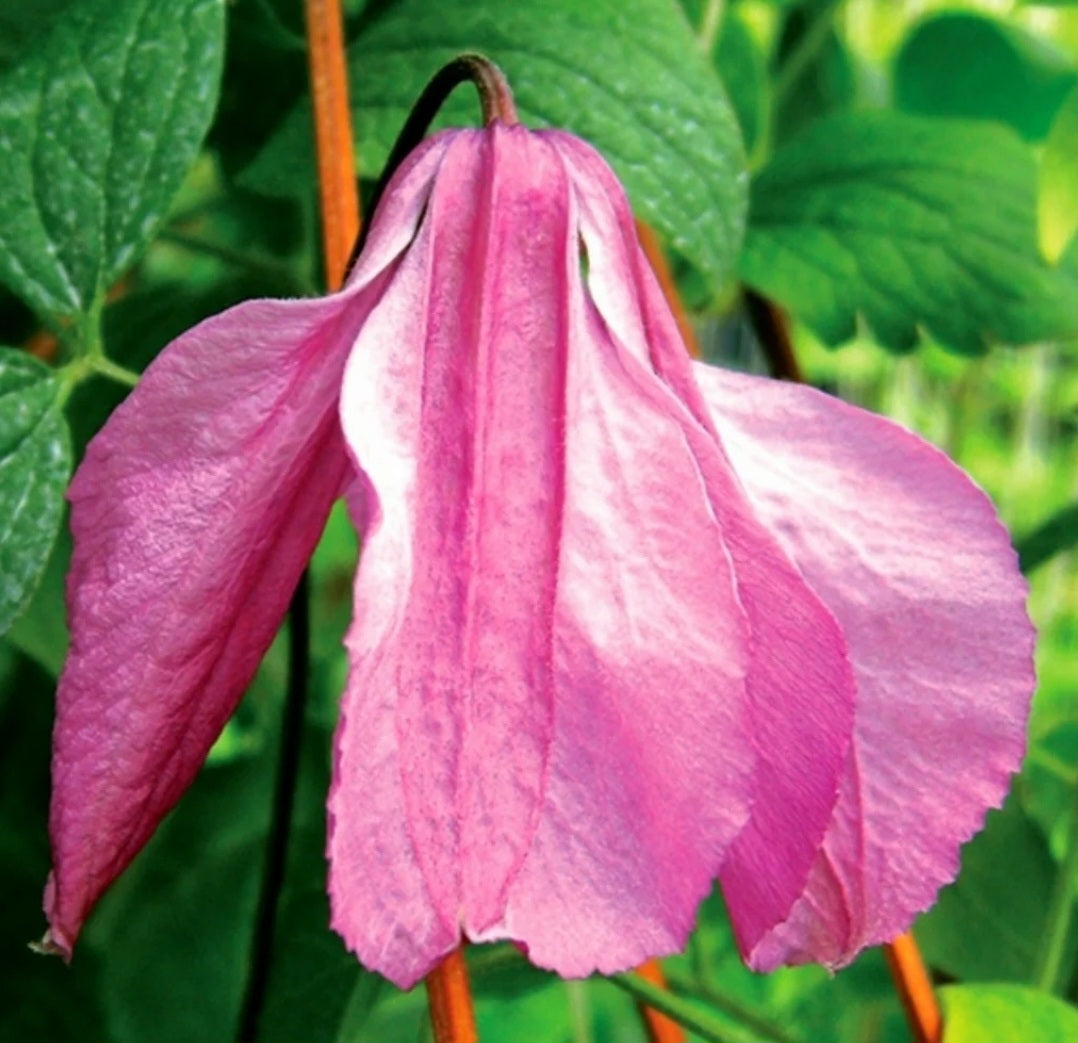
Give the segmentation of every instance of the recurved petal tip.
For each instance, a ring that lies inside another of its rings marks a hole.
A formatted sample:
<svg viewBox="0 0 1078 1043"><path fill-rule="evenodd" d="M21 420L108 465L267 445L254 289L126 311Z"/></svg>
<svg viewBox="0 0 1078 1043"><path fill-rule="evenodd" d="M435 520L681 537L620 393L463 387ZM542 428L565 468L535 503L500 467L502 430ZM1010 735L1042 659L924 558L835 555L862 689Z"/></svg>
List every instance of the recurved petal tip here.
<svg viewBox="0 0 1078 1043"><path fill-rule="evenodd" d="M28 948L41 955L58 956L66 963L70 964L72 956L72 949L70 945L57 939L50 928L44 935L40 941L32 941L28 943Z"/></svg>

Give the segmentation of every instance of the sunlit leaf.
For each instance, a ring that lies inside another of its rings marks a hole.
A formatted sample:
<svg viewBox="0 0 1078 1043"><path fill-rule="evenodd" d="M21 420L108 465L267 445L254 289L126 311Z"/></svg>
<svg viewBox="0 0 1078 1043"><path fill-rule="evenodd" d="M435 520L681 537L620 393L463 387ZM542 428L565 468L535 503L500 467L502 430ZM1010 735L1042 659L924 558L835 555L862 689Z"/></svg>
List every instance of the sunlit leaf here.
<svg viewBox="0 0 1078 1043"><path fill-rule="evenodd" d="M922 21L906 39L896 59L894 77L895 100L899 108L914 114L996 120L1007 124L1028 140L1041 141L1068 91L1078 79L1073 61L1042 36L1036 36L1017 26L973 12L944 12Z"/></svg>
<svg viewBox="0 0 1078 1043"><path fill-rule="evenodd" d="M956 985L939 990L944 1012L944 1043L1071 1043L1078 1038L1078 1009L1041 991L1016 985Z"/></svg>
<svg viewBox="0 0 1078 1043"><path fill-rule="evenodd" d="M914 117L886 111L848 113L820 122L776 153L752 185L749 230L740 268L745 282L786 306L827 342L836 345L853 336L858 316L865 319L883 345L897 349L912 348L922 329L951 349L977 353L992 341L1020 344L1078 333L1078 251L1070 251L1058 269L1047 266L1039 255L1035 231L1035 168L1029 149L1001 126Z"/></svg>
<svg viewBox="0 0 1078 1043"><path fill-rule="evenodd" d="M1049 131L1041 159L1038 205L1038 221L1040 244L1045 257L1052 264L1059 260L1078 228L1078 167L1074 164L1078 153L1078 85L1070 93L1058 111Z"/></svg>

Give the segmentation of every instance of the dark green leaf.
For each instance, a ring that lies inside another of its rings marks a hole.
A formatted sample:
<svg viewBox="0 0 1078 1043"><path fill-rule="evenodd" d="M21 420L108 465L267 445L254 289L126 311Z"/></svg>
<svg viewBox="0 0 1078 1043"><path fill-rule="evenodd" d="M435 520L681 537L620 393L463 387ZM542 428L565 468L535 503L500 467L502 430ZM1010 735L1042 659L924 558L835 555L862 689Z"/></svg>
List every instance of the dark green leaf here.
<svg viewBox="0 0 1078 1043"><path fill-rule="evenodd" d="M1035 569L1056 555L1078 545L1078 502L1064 508L1038 528L1016 541L1016 547L1020 559L1022 571L1028 574Z"/></svg>
<svg viewBox="0 0 1078 1043"><path fill-rule="evenodd" d="M752 151L754 145L764 134L769 100L765 61L756 40L737 10L733 7L724 15L713 55L716 69L726 89L736 116L748 151Z"/></svg>
<svg viewBox="0 0 1078 1043"><path fill-rule="evenodd" d="M1052 264L1058 261L1078 229L1078 171L1075 167L1075 158L1078 154L1078 85L1068 95L1060 107L1050 128L1041 161L1038 215L1040 245L1046 259Z"/></svg>
<svg viewBox="0 0 1078 1043"><path fill-rule="evenodd" d="M263 857L262 849L272 776L272 757L263 756L205 769L140 856L110 890L87 925L82 948L95 954L101 963L102 994L114 1043L189 1043L193 1040L231 1040L245 984L254 910Z"/></svg>
<svg viewBox="0 0 1078 1043"><path fill-rule="evenodd" d="M849 108L855 100L857 89L857 72L855 58L835 26L834 3L823 2L793 10L786 19L773 62L773 75L777 104L774 119L773 140L783 143L800 130L826 115Z"/></svg>
<svg viewBox="0 0 1078 1043"><path fill-rule="evenodd" d="M4 913L0 920L0 1040L33 1043L113 1043L106 1032L101 1007L97 963L92 954L81 952L69 968L61 960L34 954L26 943L41 937L46 925L40 902L50 863L46 829L49 795L49 762L53 719L52 680L25 657L12 655L0 676L0 690L7 693L0 705L0 889L4 896Z"/></svg>
<svg viewBox="0 0 1078 1043"><path fill-rule="evenodd" d="M534 0L508 5L498 0L444 0L439 4L407 0L390 6L359 35L349 53L363 174L370 177L381 169L408 111L435 70L463 51L480 51L500 64L510 79L524 123L565 127L590 141L606 156L625 183L637 211L663 234L667 241L718 284L729 275L741 241L744 213L744 160L737 127L719 80L697 46L681 10L664 0L640 0L628 8L618 0ZM243 178L244 185L266 191L305 194L314 186L309 109L292 114ZM445 111L447 121L474 122L479 109L473 93L460 89Z"/></svg>
<svg viewBox="0 0 1078 1043"><path fill-rule="evenodd" d="M1042 991L1015 985L957 985L939 990L944 1013L944 1043L1071 1043L1078 1038L1078 1010Z"/></svg>
<svg viewBox="0 0 1078 1043"><path fill-rule="evenodd" d="M783 304L832 345L852 337L857 316L864 316L884 346L905 350L916 342L921 327L949 348L974 353L992 340L1015 344L1078 334L1078 250L1070 250L1057 269L1047 266L1040 257L1035 236L1035 168L1028 148L1006 129L993 125L921 118L885 111L848 113L820 122L776 153L752 185L749 231L740 269L746 283Z"/></svg>
<svg viewBox="0 0 1078 1043"><path fill-rule="evenodd" d="M58 530L63 509L63 495L72 464L67 426L59 407L60 382L49 368L22 352L0 348L0 634L5 633L31 599L47 563Z"/></svg>
<svg viewBox="0 0 1078 1043"><path fill-rule="evenodd" d="M11 3L0 5L0 73L13 64L56 19L72 4L73 0L34 0L34 3Z"/></svg>
<svg viewBox="0 0 1078 1043"><path fill-rule="evenodd" d="M947 12L928 18L917 26L904 43L896 60L894 76L895 101L900 108L915 114L996 120L1007 124L1028 140L1043 140L1059 106L1078 77L1070 59L1047 40L995 19L970 12Z"/></svg>
<svg viewBox="0 0 1078 1043"><path fill-rule="evenodd" d="M273 963L259 1043L292 1043L298 1039L309 1043L334 1043L347 1006L362 977L369 979L372 1003L383 980L363 970L337 934L330 930L329 904L325 888L325 862L309 876L305 891L294 890L286 895L279 912Z"/></svg>
<svg viewBox="0 0 1078 1043"><path fill-rule="evenodd" d="M66 524L62 523L58 534L43 570L37 589L6 635L6 640L48 672L54 678L59 676L67 652L69 637L65 615L65 588L72 550L71 538Z"/></svg>
<svg viewBox="0 0 1078 1043"><path fill-rule="evenodd" d="M195 156L214 110L223 44L222 0L88 0L74 6L0 80L0 277L41 313L70 314L88 310L145 244L168 207Z"/></svg>
<svg viewBox="0 0 1078 1043"><path fill-rule="evenodd" d="M941 892L937 905L918 922L916 932L931 965L962 980L1000 980L1029 981L1034 972L1045 929L1045 913L1057 870L1039 828L1026 816L1017 800L1011 798L1002 810L990 812L985 829L963 849L961 871L956 881Z"/></svg>

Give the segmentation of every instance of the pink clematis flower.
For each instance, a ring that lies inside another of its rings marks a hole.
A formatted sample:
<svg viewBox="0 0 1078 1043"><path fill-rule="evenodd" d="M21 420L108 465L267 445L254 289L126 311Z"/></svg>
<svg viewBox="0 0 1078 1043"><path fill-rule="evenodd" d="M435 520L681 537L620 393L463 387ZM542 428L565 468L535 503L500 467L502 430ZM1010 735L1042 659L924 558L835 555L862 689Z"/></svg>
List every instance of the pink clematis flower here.
<svg viewBox="0 0 1078 1043"><path fill-rule="evenodd" d="M1002 799L1022 753L1031 682L1031 630L1014 553L986 497L942 454L898 426L811 390L692 364L639 246L624 193L598 153L572 135L499 125L438 134L415 151L390 183L347 287L321 300L250 301L202 323L168 346L92 443L70 489L75 547L68 592L73 645L59 685L51 823L55 867L45 894L51 945L69 956L87 913L192 780L267 649L334 500L345 492L363 541L328 816L332 923L363 963L408 987L466 938L516 940L536 963L570 976L618 970L682 946L701 898L720 877L743 953L756 968L812 959L836 966L902 930L957 870L957 850Z"/></svg>

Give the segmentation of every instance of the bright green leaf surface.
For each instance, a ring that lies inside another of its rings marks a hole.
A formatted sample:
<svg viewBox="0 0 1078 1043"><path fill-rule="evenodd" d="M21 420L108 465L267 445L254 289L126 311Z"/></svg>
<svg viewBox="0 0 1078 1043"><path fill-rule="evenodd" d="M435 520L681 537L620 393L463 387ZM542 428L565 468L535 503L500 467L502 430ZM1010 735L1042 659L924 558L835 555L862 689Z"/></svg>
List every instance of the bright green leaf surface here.
<svg viewBox="0 0 1078 1043"><path fill-rule="evenodd" d="M35 0L31 3L9 3L0 5L0 71L4 70L16 61L37 36L48 29L51 24L74 0Z"/></svg>
<svg viewBox="0 0 1078 1043"><path fill-rule="evenodd" d="M1062 1043L1071 1043L1078 1038L1078 1010L1040 991L1016 985L961 985L946 987L940 991L945 1027L943 1043Z"/></svg>
<svg viewBox="0 0 1078 1043"><path fill-rule="evenodd" d="M956 882L943 890L935 907L917 922L917 936L931 965L961 980L1032 980L1045 929L1045 914L1055 875L1055 867L1041 832L1013 797L1003 809L989 814L986 828L963 849L960 875Z"/></svg>
<svg viewBox="0 0 1078 1043"><path fill-rule="evenodd" d="M223 49L223 0L88 0L76 5L30 48L0 80L0 278L41 313L70 314L87 310L137 254L163 216L195 156L214 110Z"/></svg>
<svg viewBox="0 0 1078 1043"><path fill-rule="evenodd" d="M718 78L701 53L680 8L663 0L640 0L628 7L618 0L532 0L508 5L497 0L444 0L438 4L408 0L390 7L361 33L350 49L350 70L361 155L360 170L368 177L381 169L407 113L435 71L462 51L480 51L498 63L510 79L523 123L567 128L593 143L609 160L628 189L636 211L717 284L729 275L741 241L744 213L744 160L737 126ZM244 183L265 190L306 193L311 188L309 109L294 112L247 173ZM460 87L446 112L446 122L474 122L479 109L473 89Z"/></svg>
<svg viewBox="0 0 1078 1043"><path fill-rule="evenodd" d="M988 119L1004 122L1028 140L1042 141L1058 108L1078 77L1070 58L1047 42L1018 27L976 13L948 12L925 20L908 36L896 60L894 88L896 104L907 112L925 115Z"/></svg>
<svg viewBox="0 0 1078 1043"><path fill-rule="evenodd" d="M752 185L750 225L740 270L746 283L781 302L830 344L839 344L854 335L858 315L866 319L883 345L900 350L914 346L921 328L952 349L976 353L992 340L1015 344L1078 334L1078 251L1070 251L1057 270L1042 263L1035 239L1035 169L1029 150L1009 131L992 125L928 119L880 111L843 114L821 122L776 153Z"/></svg>
<svg viewBox="0 0 1078 1043"><path fill-rule="evenodd" d="M1057 263L1078 228L1078 167L1075 162L1078 155L1078 85L1069 94L1057 113L1050 129L1041 160L1038 211L1039 240L1043 254L1050 263Z"/></svg>
<svg viewBox="0 0 1078 1043"><path fill-rule="evenodd" d="M60 383L49 368L22 352L0 348L0 634L5 632L30 600L46 566L62 516L64 491L71 467L69 438L65 421L57 403Z"/></svg>

